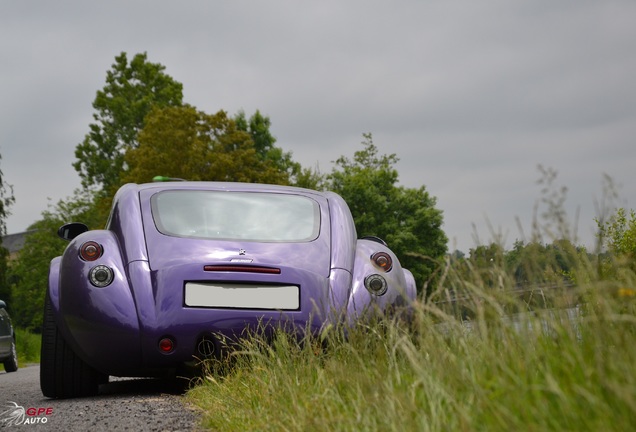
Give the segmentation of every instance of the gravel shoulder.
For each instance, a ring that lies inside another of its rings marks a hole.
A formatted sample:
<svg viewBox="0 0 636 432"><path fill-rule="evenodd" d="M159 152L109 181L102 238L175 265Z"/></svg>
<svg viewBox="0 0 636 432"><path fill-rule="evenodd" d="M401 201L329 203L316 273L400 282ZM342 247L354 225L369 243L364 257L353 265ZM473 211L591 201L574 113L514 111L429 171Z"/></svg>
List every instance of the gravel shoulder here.
<svg viewBox="0 0 636 432"><path fill-rule="evenodd" d="M7 414L1 414L17 405L25 409L24 421L19 425L36 427L40 430L71 431L199 431L199 416L193 408L185 403L183 396L187 383L183 380L127 379L115 379L111 382L101 386L99 395L91 398L56 400L45 398L41 393L39 385L40 369L38 365L21 368L15 373L0 372L0 429L10 430L19 427L6 422Z"/></svg>

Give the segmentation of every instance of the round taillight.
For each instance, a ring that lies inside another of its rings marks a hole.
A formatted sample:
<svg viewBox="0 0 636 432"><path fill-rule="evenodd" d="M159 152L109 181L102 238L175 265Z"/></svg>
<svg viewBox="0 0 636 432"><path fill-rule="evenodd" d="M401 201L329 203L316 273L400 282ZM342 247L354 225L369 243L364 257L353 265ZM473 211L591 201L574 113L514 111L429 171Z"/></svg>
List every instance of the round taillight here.
<svg viewBox="0 0 636 432"><path fill-rule="evenodd" d="M364 285L371 294L378 296L384 295L388 289L388 285L386 281L383 276L377 274L373 274L366 277L364 281Z"/></svg>
<svg viewBox="0 0 636 432"><path fill-rule="evenodd" d="M91 283L98 288L102 288L108 286L112 282L114 278L114 274L113 270L109 267L104 265L99 265L92 268L89 273L89 279Z"/></svg>
<svg viewBox="0 0 636 432"><path fill-rule="evenodd" d="M375 252L371 257L372 262L379 268L387 272L392 269L392 258L388 253L384 252Z"/></svg>
<svg viewBox="0 0 636 432"><path fill-rule="evenodd" d="M83 260L88 261L94 261L101 257L103 253L103 247L98 243L93 241L89 241L82 244L79 251L80 256Z"/></svg>
<svg viewBox="0 0 636 432"><path fill-rule="evenodd" d="M159 344L158 346L160 351L165 354L167 354L171 353L174 349L175 345L173 340L172 339L168 337L163 337L165 338L160 339Z"/></svg>

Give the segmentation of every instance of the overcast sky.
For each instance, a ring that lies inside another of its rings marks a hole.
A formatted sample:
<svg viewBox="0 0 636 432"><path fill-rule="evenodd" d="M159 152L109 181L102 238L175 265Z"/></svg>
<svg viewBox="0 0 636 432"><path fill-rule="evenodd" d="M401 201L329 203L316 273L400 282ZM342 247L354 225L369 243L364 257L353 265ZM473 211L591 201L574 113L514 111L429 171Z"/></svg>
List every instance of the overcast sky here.
<svg viewBox="0 0 636 432"><path fill-rule="evenodd" d="M117 54L147 52L149 61L164 64L167 73L184 86L184 101L210 114L222 109L234 114L241 109L251 115L257 108L270 117L277 144L305 166L316 166L329 173L334 159L361 149L362 133L371 132L381 153L396 153L401 184L408 187L426 187L444 213L444 229L450 239L449 250L475 247L474 225L482 244L492 240L490 226L510 244L516 239L529 239L534 206L541 197L538 164L558 171L557 185L568 187L566 209L581 243L592 245L596 202L603 199L602 175L610 175L619 189L619 205L636 209L636 142L636 4L633 0L507 1L474 0L352 1L133 1L0 1L0 166L6 182L13 185L16 202L7 223L9 233L24 231L49 205L70 196L81 183L73 167L75 148L87 133L93 112L91 104Z"/></svg>

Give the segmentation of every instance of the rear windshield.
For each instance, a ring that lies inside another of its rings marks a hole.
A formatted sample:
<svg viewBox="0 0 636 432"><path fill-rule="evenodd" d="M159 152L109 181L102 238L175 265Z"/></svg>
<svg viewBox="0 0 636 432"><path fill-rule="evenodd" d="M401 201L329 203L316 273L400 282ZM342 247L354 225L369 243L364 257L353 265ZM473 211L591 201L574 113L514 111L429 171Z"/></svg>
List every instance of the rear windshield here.
<svg viewBox="0 0 636 432"><path fill-rule="evenodd" d="M232 240L243 240L267 242L298 242L314 240L319 235L320 217L318 203L304 196L296 195L269 193L177 190L157 193L151 197L152 212L156 227L163 234L172 236Z"/></svg>

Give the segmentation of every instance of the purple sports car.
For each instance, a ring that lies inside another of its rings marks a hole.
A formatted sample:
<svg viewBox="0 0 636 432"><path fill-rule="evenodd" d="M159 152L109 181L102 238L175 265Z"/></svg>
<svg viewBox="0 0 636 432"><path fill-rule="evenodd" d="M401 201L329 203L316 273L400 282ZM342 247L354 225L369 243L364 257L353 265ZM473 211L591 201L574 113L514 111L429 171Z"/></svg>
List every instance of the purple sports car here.
<svg viewBox="0 0 636 432"><path fill-rule="evenodd" d="M70 242L63 255L52 259L45 302L41 362L41 389L45 396L58 398L94 395L109 376L159 376L221 350L220 339L239 337L247 328L283 326L287 329L316 332L328 324L353 323L370 310L381 311L407 305L414 300L416 289L412 274L401 266L393 252L379 238L358 238L349 208L338 194L290 187L257 184L173 181L169 182L125 185L116 194L106 229L89 231L84 224L72 223L60 227L59 235Z"/></svg>

